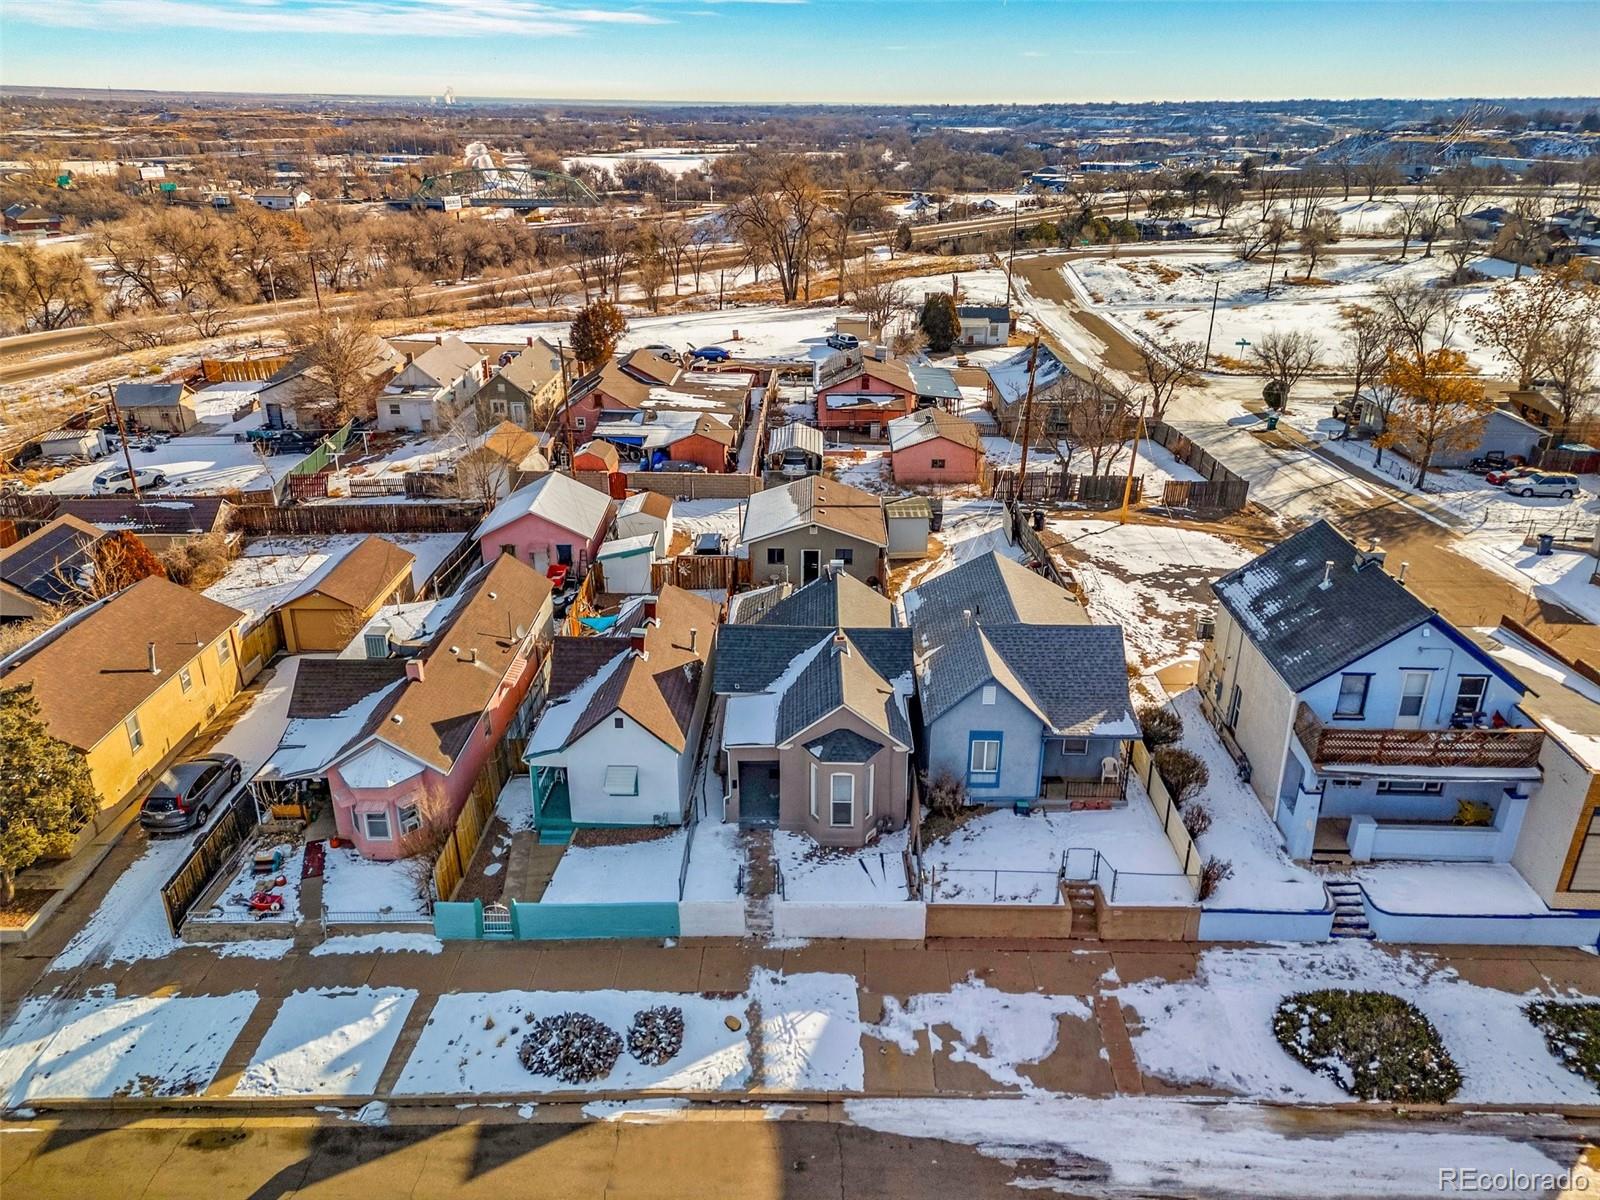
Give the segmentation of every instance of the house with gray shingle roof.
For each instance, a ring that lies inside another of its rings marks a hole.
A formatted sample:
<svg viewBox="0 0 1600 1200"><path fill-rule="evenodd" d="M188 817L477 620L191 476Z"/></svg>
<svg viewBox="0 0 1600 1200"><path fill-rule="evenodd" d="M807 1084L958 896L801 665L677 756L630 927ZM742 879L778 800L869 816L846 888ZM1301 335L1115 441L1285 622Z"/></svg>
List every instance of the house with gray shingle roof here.
<svg viewBox="0 0 1600 1200"><path fill-rule="evenodd" d="M1199 681L1203 709L1281 832L1292 858L1331 861L1399 859L1504 862L1511 858L1530 798L1541 782L1539 759L1544 734L1520 706L1527 689L1506 666L1445 620L1386 570L1382 550L1358 547L1326 521L1317 522L1214 583L1218 606L1212 638L1203 653Z"/></svg>
<svg viewBox="0 0 1600 1200"><path fill-rule="evenodd" d="M914 635L924 763L930 778L954 776L974 803L1060 802L1104 807L1123 796L1126 746L1139 732L1131 705L1122 630L1115 625L1094 625L1069 593L1011 560L992 553L947 571L908 593L904 602Z"/></svg>
<svg viewBox="0 0 1600 1200"><path fill-rule="evenodd" d="M906 821L913 739L909 705L913 689L910 630L894 627L887 606L860 605L856 582L843 575L805 586L764 612L755 622L722 627L713 679L727 781L725 819L747 825L805 832L824 845L861 846L882 832L899 828ZM838 618L873 622L859 627L798 624L831 614Z"/></svg>

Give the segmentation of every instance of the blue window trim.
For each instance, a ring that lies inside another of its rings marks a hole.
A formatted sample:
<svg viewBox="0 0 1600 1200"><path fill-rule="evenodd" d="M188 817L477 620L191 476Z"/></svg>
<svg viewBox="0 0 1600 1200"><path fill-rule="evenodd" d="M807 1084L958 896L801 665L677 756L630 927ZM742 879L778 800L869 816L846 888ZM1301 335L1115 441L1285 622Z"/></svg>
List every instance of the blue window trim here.
<svg viewBox="0 0 1600 1200"><path fill-rule="evenodd" d="M996 789L1000 787L1001 771L1003 763L1004 741L1003 731L993 730L974 730L969 732L966 777L968 789ZM975 777L972 768L972 751L974 743L994 741L997 745L995 770L992 774L992 781L982 781Z"/></svg>

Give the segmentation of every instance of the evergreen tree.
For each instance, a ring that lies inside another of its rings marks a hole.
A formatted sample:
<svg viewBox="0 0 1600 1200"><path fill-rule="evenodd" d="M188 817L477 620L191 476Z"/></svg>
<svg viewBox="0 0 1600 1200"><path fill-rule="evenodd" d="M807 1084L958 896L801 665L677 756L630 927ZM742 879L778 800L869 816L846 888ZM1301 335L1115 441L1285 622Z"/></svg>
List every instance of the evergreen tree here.
<svg viewBox="0 0 1600 1200"><path fill-rule="evenodd" d="M0 692L0 807L0 901L8 901L13 897L15 873L49 853L62 853L70 849L75 831L96 812L100 801L94 789L87 762L79 752L50 734L29 684Z"/></svg>
<svg viewBox="0 0 1600 1200"><path fill-rule="evenodd" d="M918 324L927 336L930 351L941 352L949 351L959 336L959 320L954 300L948 292L929 293L924 303Z"/></svg>

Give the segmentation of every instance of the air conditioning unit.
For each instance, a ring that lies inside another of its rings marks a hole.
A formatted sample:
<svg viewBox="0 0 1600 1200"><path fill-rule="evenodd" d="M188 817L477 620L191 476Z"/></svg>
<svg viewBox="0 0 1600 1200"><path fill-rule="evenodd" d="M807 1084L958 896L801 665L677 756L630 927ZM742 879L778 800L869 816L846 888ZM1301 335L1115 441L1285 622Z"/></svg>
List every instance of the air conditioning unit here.
<svg viewBox="0 0 1600 1200"><path fill-rule="evenodd" d="M1214 617L1204 616L1197 619L1197 638L1202 641L1210 641L1214 639L1216 623Z"/></svg>
<svg viewBox="0 0 1600 1200"><path fill-rule="evenodd" d="M656 813L653 818L653 825L658 828L664 828L670 826L671 822L671 813Z"/></svg>

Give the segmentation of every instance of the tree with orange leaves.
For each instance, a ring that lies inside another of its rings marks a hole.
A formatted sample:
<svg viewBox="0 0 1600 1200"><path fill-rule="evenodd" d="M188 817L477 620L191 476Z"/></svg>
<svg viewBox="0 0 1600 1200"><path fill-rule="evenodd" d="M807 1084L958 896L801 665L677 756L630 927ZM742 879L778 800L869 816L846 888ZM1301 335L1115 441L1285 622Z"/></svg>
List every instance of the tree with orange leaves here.
<svg viewBox="0 0 1600 1200"><path fill-rule="evenodd" d="M1381 380L1399 396L1382 437L1388 444L1401 446L1417 465L1416 488L1422 490L1434 455L1442 451L1468 448L1475 443L1493 406L1470 366L1466 354L1454 349L1440 348L1420 354L1391 352Z"/></svg>

